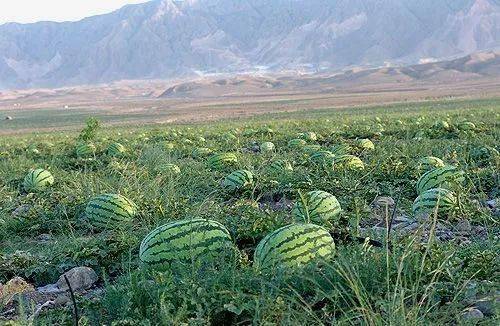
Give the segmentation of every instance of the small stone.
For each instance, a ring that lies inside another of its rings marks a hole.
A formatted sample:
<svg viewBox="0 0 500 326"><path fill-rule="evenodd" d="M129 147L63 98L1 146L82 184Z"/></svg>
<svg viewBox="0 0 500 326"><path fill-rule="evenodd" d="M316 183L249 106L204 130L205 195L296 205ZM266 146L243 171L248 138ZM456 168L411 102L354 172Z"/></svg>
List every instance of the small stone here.
<svg viewBox="0 0 500 326"><path fill-rule="evenodd" d="M379 196L375 198L371 205L373 207L381 207L379 208L386 207L394 207L395 203L394 199L392 197L384 196Z"/></svg>
<svg viewBox="0 0 500 326"><path fill-rule="evenodd" d="M11 301L14 296L25 293L34 291L34 287L30 284L20 277L15 277L9 281L4 285L0 284L0 303L6 304Z"/></svg>
<svg viewBox="0 0 500 326"><path fill-rule="evenodd" d="M6 116L5 119L6 120L12 120L14 119L10 116Z"/></svg>
<svg viewBox="0 0 500 326"><path fill-rule="evenodd" d="M478 309L474 307L473 307L466 309L461 315L463 319L468 321L475 320L479 320L484 318L484 314Z"/></svg>
<svg viewBox="0 0 500 326"><path fill-rule="evenodd" d="M495 199L493 199L486 202L486 203L490 209L495 209L497 206L497 200Z"/></svg>
<svg viewBox="0 0 500 326"><path fill-rule="evenodd" d="M467 220L461 220L455 227L456 230L460 232L469 233L473 230L472 229L470 222Z"/></svg>
<svg viewBox="0 0 500 326"><path fill-rule="evenodd" d="M38 241L43 242L47 242L51 240L52 240L52 236L49 234L41 234L36 237L37 242Z"/></svg>
<svg viewBox="0 0 500 326"><path fill-rule="evenodd" d="M500 297L498 294L496 297L492 295L492 296L483 297L479 300L474 303L474 306L479 310L486 316L491 316L495 315L495 310L499 309L500 301Z"/></svg>
<svg viewBox="0 0 500 326"><path fill-rule="evenodd" d="M66 305L70 303L71 301L71 300L68 295L63 294L58 296L57 296L55 300L54 299L54 304L57 306L61 307Z"/></svg>
<svg viewBox="0 0 500 326"><path fill-rule="evenodd" d="M56 284L59 289L65 291L69 290L68 286L64 277L65 276L67 277L73 291L85 290L90 288L96 283L98 279L97 275L93 269L88 267L76 267L61 275L59 279Z"/></svg>
<svg viewBox="0 0 500 326"><path fill-rule="evenodd" d="M31 208L31 206L29 205L23 204L25 205L21 205L15 209L12 213L12 216L15 217L26 217Z"/></svg>

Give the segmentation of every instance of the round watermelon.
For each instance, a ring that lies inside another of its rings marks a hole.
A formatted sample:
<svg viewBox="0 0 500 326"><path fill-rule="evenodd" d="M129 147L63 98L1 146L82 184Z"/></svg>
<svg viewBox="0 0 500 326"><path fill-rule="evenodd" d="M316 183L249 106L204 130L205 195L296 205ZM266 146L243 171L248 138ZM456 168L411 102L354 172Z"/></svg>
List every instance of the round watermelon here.
<svg viewBox="0 0 500 326"><path fill-rule="evenodd" d="M293 208L292 213L293 218L297 221L310 222L308 221L319 222L325 222L323 221L333 222L337 221L342 210L340 204L335 196L325 191L310 191L303 198L299 198Z"/></svg>
<svg viewBox="0 0 500 326"><path fill-rule="evenodd" d="M126 152L126 148L121 144L117 142L114 142L108 146L107 151L108 155L116 157L121 156Z"/></svg>
<svg viewBox="0 0 500 326"><path fill-rule="evenodd" d="M352 155L341 155L339 156L335 156L333 161L334 163L334 167L335 169L346 170L363 170L364 168L364 164L360 158L356 156Z"/></svg>
<svg viewBox="0 0 500 326"><path fill-rule="evenodd" d="M357 146L362 149L365 150L374 150L375 148L375 147L372 141L368 139L359 139L357 142Z"/></svg>
<svg viewBox="0 0 500 326"><path fill-rule="evenodd" d="M210 157L208 161L208 164L210 168L215 169L223 169L223 168L235 165L238 161L238 160L235 154L231 153L224 153L220 154L216 154Z"/></svg>
<svg viewBox="0 0 500 326"><path fill-rule="evenodd" d="M83 143L85 144L81 144L77 145L76 149L76 153L77 157L82 158L87 158L95 155L96 149L95 145L94 145L90 143Z"/></svg>
<svg viewBox="0 0 500 326"><path fill-rule="evenodd" d="M157 270L168 270L177 267L189 266L194 263L203 262L201 263L214 262L227 253L235 249L230 233L225 226L218 222L204 219L187 219L189 220L174 221L159 227L148 234L141 243L139 251L139 257L141 262L147 266Z"/></svg>
<svg viewBox="0 0 500 326"><path fill-rule="evenodd" d="M233 192L237 190L241 190L252 186L254 182L254 177L251 171L245 170L239 170L233 172L224 178L222 185L225 189L229 191Z"/></svg>
<svg viewBox="0 0 500 326"><path fill-rule="evenodd" d="M304 147L302 146L306 145L306 141L302 139L293 139L288 142L288 146L291 147L295 148L296 147Z"/></svg>
<svg viewBox="0 0 500 326"><path fill-rule="evenodd" d="M34 192L42 190L50 186L54 183L54 178L52 174L48 171L43 169L36 169L30 171L25 177L23 182L23 186L26 191L30 191Z"/></svg>
<svg viewBox="0 0 500 326"><path fill-rule="evenodd" d="M433 213L437 211L439 215L452 211L457 205L457 199L453 192L449 190L441 188L434 188L423 192L416 198L412 206L413 212L416 215L424 213Z"/></svg>
<svg viewBox="0 0 500 326"><path fill-rule="evenodd" d="M428 171L437 168L444 167L445 163L439 158L432 156L427 156L429 157L424 157L420 159L419 160L419 170L426 171Z"/></svg>
<svg viewBox="0 0 500 326"><path fill-rule="evenodd" d="M319 226L312 224L292 224L283 227L269 234L259 242L254 253L254 267L258 270L267 270L271 271L277 267L294 268L323 260L332 258L335 251L335 244L333 239L327 230Z"/></svg>
<svg viewBox="0 0 500 326"><path fill-rule="evenodd" d="M118 194L102 194L93 198L88 203L85 212L87 218L94 227L101 228L108 228L112 229L117 228L123 228L134 218L137 213L137 207L130 199Z"/></svg>
<svg viewBox="0 0 500 326"><path fill-rule="evenodd" d="M433 169L423 174L418 180L416 185L417 193L420 194L427 190L434 188L448 188L460 185L465 181L464 172L453 166L448 165L443 167Z"/></svg>
<svg viewBox="0 0 500 326"><path fill-rule="evenodd" d="M274 151L275 147L275 145L271 142L265 142L260 145L260 151L263 152L270 152Z"/></svg>

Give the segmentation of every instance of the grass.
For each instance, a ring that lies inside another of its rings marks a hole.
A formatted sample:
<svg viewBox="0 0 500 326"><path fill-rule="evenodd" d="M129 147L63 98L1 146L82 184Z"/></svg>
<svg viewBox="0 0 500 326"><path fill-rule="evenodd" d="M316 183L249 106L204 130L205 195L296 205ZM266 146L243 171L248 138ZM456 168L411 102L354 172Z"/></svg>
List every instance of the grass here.
<svg viewBox="0 0 500 326"><path fill-rule="evenodd" d="M78 134L69 132L1 137L0 142L0 284L15 276L21 276L38 286L55 282L61 273L75 266L90 266L99 273L102 292L91 296L77 296L82 324L147 325L238 325L242 324L287 325L357 324L362 325L419 325L464 323L460 316L469 286L475 283L482 294L498 290L498 218L484 205L484 201L499 197L499 159L495 156L480 160L472 154L475 149L486 146L498 148L500 100L446 101L262 115L254 118L220 122L133 128L116 127L91 130L85 135L99 148L93 160L79 160L74 153ZM356 236L371 218L369 205L378 194L398 199L398 207L411 216L411 205L416 196L415 183L419 176L418 159L430 155L439 157L450 164L456 164L466 172L466 183L457 191L461 203L459 209L448 215L434 215L428 225L446 224L452 227L467 219L475 228L483 226L487 235L472 237L465 244L455 239L443 242L432 232L421 242L422 229L406 237L390 238L374 234L373 238L383 243L382 248L338 238L335 259L293 271L279 270L267 275L254 270L251 263L253 251L258 241L271 231L293 222L289 209L277 209L278 202L299 200L300 194L312 190L325 190L335 195L344 210L338 221L324 223L332 232ZM203 216L221 222L230 230L242 256L200 269L188 268L181 272L157 272L140 269L138 258L139 242L152 229L169 221ZM105 231L93 228L84 217L85 205L92 196L106 192L123 194L139 205L139 215L128 229ZM325 149L338 144L348 144L366 165L363 171L344 171L310 163L303 151L286 146L288 141L307 131L313 131L319 135L318 143ZM258 177L254 189L238 194L228 194L219 186L223 177L237 168L249 169ZM26 194L22 188L22 181L29 169L38 167L50 169L57 182L42 193ZM237 165L224 171L213 171L206 166L207 157L192 157L196 147L206 147L216 152L236 152L239 160ZM71 324L73 316L70 307L45 311L36 320L36 324ZM105 148L114 140L128 147L128 153L120 159L105 155ZM293 162L294 172L277 174L269 171L268 165L276 159ZM271 141L277 146L274 153L254 153L250 148L265 141ZM371 138L376 150L367 152L355 148L357 138ZM172 162L180 167L181 174L163 173L159 167ZM450 120L452 131L436 130L433 126L437 120ZM463 121L473 121L476 131L461 131L456 127ZM27 323L31 310L27 306L17 319L21 323ZM496 324L494 314L480 321L485 324ZM51 235L49 240L40 240L43 234ZM168 149L164 143L173 143L174 149Z"/></svg>

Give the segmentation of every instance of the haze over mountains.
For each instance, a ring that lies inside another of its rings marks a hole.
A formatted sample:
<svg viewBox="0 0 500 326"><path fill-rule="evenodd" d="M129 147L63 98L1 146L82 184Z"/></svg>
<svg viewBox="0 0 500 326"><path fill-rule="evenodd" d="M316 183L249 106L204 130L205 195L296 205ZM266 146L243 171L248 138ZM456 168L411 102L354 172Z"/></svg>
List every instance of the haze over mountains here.
<svg viewBox="0 0 500 326"><path fill-rule="evenodd" d="M203 0L157 0L148 3L128 6L109 14L87 18L79 22L20 24L12 23L0 25L0 88L55 87L135 79L164 79L218 73L265 71L300 71L313 72L330 71L357 66L381 66L387 64L411 64L460 57L477 51L500 49L500 0ZM400 69L398 73L409 75Z"/></svg>

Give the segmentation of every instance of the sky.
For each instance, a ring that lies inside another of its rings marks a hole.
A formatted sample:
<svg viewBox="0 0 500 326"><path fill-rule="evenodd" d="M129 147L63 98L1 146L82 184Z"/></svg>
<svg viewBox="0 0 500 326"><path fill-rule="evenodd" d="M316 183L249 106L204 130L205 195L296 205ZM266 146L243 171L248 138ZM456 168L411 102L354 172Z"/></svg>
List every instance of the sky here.
<svg viewBox="0 0 500 326"><path fill-rule="evenodd" d="M75 21L90 16L107 13L119 8L127 4L147 2L147 0L0 0L0 24L8 22L12 22L29 23L43 20L56 21Z"/></svg>

